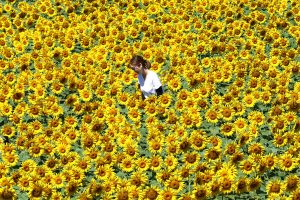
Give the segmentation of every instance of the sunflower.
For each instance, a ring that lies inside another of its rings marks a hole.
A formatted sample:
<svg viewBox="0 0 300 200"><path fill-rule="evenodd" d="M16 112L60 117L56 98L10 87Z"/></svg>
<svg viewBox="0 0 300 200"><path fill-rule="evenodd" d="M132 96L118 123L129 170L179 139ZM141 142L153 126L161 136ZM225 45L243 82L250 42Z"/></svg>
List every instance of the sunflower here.
<svg viewBox="0 0 300 200"><path fill-rule="evenodd" d="M129 108L128 115L129 119L130 119L135 122L140 121L141 117L141 112L136 108Z"/></svg>
<svg viewBox="0 0 300 200"><path fill-rule="evenodd" d="M0 104L0 110L1 114L5 116L9 116L11 115L13 111L13 107L8 103L5 102L5 103Z"/></svg>
<svg viewBox="0 0 300 200"><path fill-rule="evenodd" d="M257 154L262 155L264 151L265 147L260 143L254 143L250 145L248 149L248 153L253 154Z"/></svg>
<svg viewBox="0 0 300 200"><path fill-rule="evenodd" d="M129 181L131 185L139 188L143 187L147 182L148 181L148 177L143 173L139 171L134 171L136 172L133 172L131 176Z"/></svg>
<svg viewBox="0 0 300 200"><path fill-rule="evenodd" d="M71 149L71 145L67 143L69 142L68 141L65 137L64 140L62 140L58 141L55 148L55 153L56 151L59 155L63 156L61 155L65 155L69 153Z"/></svg>
<svg viewBox="0 0 300 200"><path fill-rule="evenodd" d="M197 103L196 99L195 99L192 97L188 97L188 99L183 103L185 103L184 106L185 107L188 109L195 109L197 107ZM198 100L198 102L202 101L203 100ZM204 106L204 103L203 104Z"/></svg>
<svg viewBox="0 0 300 200"><path fill-rule="evenodd" d="M136 163L137 171L144 171L148 170L148 169L150 166L150 160L147 160L149 159L144 157L140 157L134 162Z"/></svg>
<svg viewBox="0 0 300 200"><path fill-rule="evenodd" d="M155 171L159 171L163 166L163 160L161 156L157 155L153 156L152 156L149 161L149 168Z"/></svg>
<svg viewBox="0 0 300 200"><path fill-rule="evenodd" d="M87 102L91 100L93 96L93 95L90 89L86 88L83 88L85 89L79 91L79 96L81 101L82 100L85 102Z"/></svg>
<svg viewBox="0 0 300 200"><path fill-rule="evenodd" d="M291 192L296 190L298 185L300 181L298 176L293 174L292 175L288 175L284 181L284 187L286 191Z"/></svg>
<svg viewBox="0 0 300 200"><path fill-rule="evenodd" d="M108 165L103 165L101 166L97 166L95 170L95 173L94 173L97 179L102 180L106 180L114 173L112 168Z"/></svg>
<svg viewBox="0 0 300 200"><path fill-rule="evenodd" d="M192 147L196 150L202 150L206 147L207 143L207 139L205 135L203 135L199 134L199 131L193 130L190 137L191 138L190 140L192 144Z"/></svg>
<svg viewBox="0 0 300 200"><path fill-rule="evenodd" d="M74 180L71 180L67 183L66 188L66 192L68 196L71 196L77 193L79 188L80 184L75 182Z"/></svg>
<svg viewBox="0 0 300 200"><path fill-rule="evenodd" d="M36 144L32 144L34 145L30 146L29 151L29 153L31 156L36 158L41 156L43 154L43 150L41 146Z"/></svg>
<svg viewBox="0 0 300 200"><path fill-rule="evenodd" d="M122 161L122 163L120 165L120 169L126 172L132 172L136 167L136 165L134 161L130 156L126 156Z"/></svg>
<svg viewBox="0 0 300 200"><path fill-rule="evenodd" d="M289 124L297 122L296 121L296 113L292 111L288 111L290 112L286 112L284 115L284 116L286 120Z"/></svg>
<svg viewBox="0 0 300 200"><path fill-rule="evenodd" d="M217 180L213 180L215 181L212 181L209 183L207 185L209 192L209 193L211 197L215 197L219 194L221 193L221 183Z"/></svg>
<svg viewBox="0 0 300 200"><path fill-rule="evenodd" d="M240 163L240 168L244 174L248 174L247 175L252 173L256 171L256 165L252 160L248 159L244 160Z"/></svg>
<svg viewBox="0 0 300 200"><path fill-rule="evenodd" d="M221 186L221 190L224 194L228 194L232 192L234 190L235 190L234 186L235 188L234 181L232 179L226 177L222 179Z"/></svg>
<svg viewBox="0 0 300 200"><path fill-rule="evenodd" d="M236 166L231 164L232 163L222 163L222 164L220 163L221 167L217 161L214 165L214 167L217 167L218 169L217 173L214 175L217 177L221 180L225 179L223 178L228 178L232 180L236 180L235 179L237 175L237 171Z"/></svg>
<svg viewBox="0 0 300 200"><path fill-rule="evenodd" d="M147 103L144 109L145 109L145 113L149 116L155 116L157 114L156 109L156 105L153 103L149 103L151 102Z"/></svg>
<svg viewBox="0 0 300 200"><path fill-rule="evenodd" d="M215 162L219 160L221 156L221 151L217 148L214 147L214 148L207 149L205 152L205 158L209 161L211 161Z"/></svg>
<svg viewBox="0 0 300 200"><path fill-rule="evenodd" d="M174 200L177 199L177 192L172 190L171 188L166 188L162 190L161 193L161 199L166 200L166 199L170 200Z"/></svg>
<svg viewBox="0 0 300 200"><path fill-rule="evenodd" d="M256 191L260 186L262 182L261 178L257 177L253 177L255 178L249 178L248 181L249 179L248 186L248 190L251 191Z"/></svg>
<svg viewBox="0 0 300 200"><path fill-rule="evenodd" d="M16 132L15 127L10 124L7 124L3 125L3 126L1 130L1 134L4 136L5 136L9 138L13 138L11 137L15 136Z"/></svg>
<svg viewBox="0 0 300 200"><path fill-rule="evenodd" d="M234 113L234 111L232 107L230 106L223 106L220 111L220 114L223 116L221 117L227 121L231 121L233 117Z"/></svg>
<svg viewBox="0 0 300 200"><path fill-rule="evenodd" d="M210 110L209 108L205 114L205 119L209 122L215 124L219 121L220 115L217 111L214 110L216 109L211 108Z"/></svg>
<svg viewBox="0 0 300 200"><path fill-rule="evenodd" d="M21 167L20 169L22 173L27 174L28 174L34 171L37 165L36 162L30 159L27 159L29 160L24 160L26 161L22 162Z"/></svg>
<svg viewBox="0 0 300 200"><path fill-rule="evenodd" d="M18 182L18 185L22 191L27 191L25 192L29 191L30 187L32 187L32 184L31 179L29 175L24 175L22 176L21 176Z"/></svg>
<svg viewBox="0 0 300 200"><path fill-rule="evenodd" d="M160 154L162 152L163 148L163 143L164 141L163 140L159 140L153 139L155 140L151 140L147 143L149 143L149 148L148 150L153 154Z"/></svg>
<svg viewBox="0 0 300 200"><path fill-rule="evenodd" d="M284 170L285 171L291 171L297 166L297 162L295 157L294 159L293 156L287 153L286 153L282 155L281 155L278 160L279 160L279 165L280 169Z"/></svg>
<svg viewBox="0 0 300 200"><path fill-rule="evenodd" d="M246 94L243 98L243 105L247 107L253 107L256 102L255 98L254 98L253 94L249 93L250 94Z"/></svg>
<svg viewBox="0 0 300 200"><path fill-rule="evenodd" d="M186 153L184 156L184 160L185 164L188 168L193 169L198 163L200 159L200 155L196 153Z"/></svg>
<svg viewBox="0 0 300 200"><path fill-rule="evenodd" d="M180 176L176 175L175 176L171 176L165 183L164 181L164 185L168 187L166 188L172 188L170 189L174 192L178 192L182 191L185 185L184 181L182 180Z"/></svg>
<svg viewBox="0 0 300 200"><path fill-rule="evenodd" d="M236 119L234 123L235 127L235 128L238 132L242 132L245 131L246 127L247 129L248 124L247 120L241 117L240 117Z"/></svg>
<svg viewBox="0 0 300 200"><path fill-rule="evenodd" d="M1 187L0 190L0 198L3 199L17 199L17 194L13 187Z"/></svg>
<svg viewBox="0 0 300 200"><path fill-rule="evenodd" d="M57 94L61 94L64 89L64 85L57 81L53 81L51 84L51 90L54 94L59 95Z"/></svg>
<svg viewBox="0 0 300 200"><path fill-rule="evenodd" d="M62 174L53 174L53 187L57 189L63 188L64 184L63 176L60 175Z"/></svg>
<svg viewBox="0 0 300 200"><path fill-rule="evenodd" d="M134 141L130 139L129 139L125 142L124 149L124 150L127 154L129 156L133 159L137 158L140 155L138 149L138 144Z"/></svg>
<svg viewBox="0 0 300 200"><path fill-rule="evenodd" d="M235 143L230 143L226 145L225 154L226 154L230 156L231 156L235 153L237 152L239 145Z"/></svg>
<svg viewBox="0 0 300 200"><path fill-rule="evenodd" d="M181 112L185 109L184 104L185 104L184 101L179 99L180 100L177 100L175 104L175 108L176 110Z"/></svg>
<svg viewBox="0 0 300 200"><path fill-rule="evenodd" d="M281 180L277 179L272 179L270 180L269 180L266 186L266 190L268 195L276 195L278 198L279 196L279 195L283 193L284 186ZM276 196L272 196L274 197Z"/></svg>
<svg viewBox="0 0 300 200"><path fill-rule="evenodd" d="M262 163L263 162L267 165L265 166L271 170L273 170L277 164L278 162L278 161L277 157L273 154L266 154L268 155L264 155L262 159Z"/></svg>
<svg viewBox="0 0 300 200"><path fill-rule="evenodd" d="M166 93L162 94L159 98L158 103L162 106L166 108L169 107L172 102L172 98L170 94Z"/></svg>
<svg viewBox="0 0 300 200"><path fill-rule="evenodd" d="M210 145L211 143L211 146L216 147L214 148L220 149L222 145L222 139L221 141L220 137L214 136L210 136L207 141Z"/></svg>
<svg viewBox="0 0 300 200"><path fill-rule="evenodd" d="M188 113L183 113L181 117L180 118L180 123L181 123L183 127L188 128L190 128L194 126L193 121L194 123L194 120L191 115L188 115Z"/></svg>
<svg viewBox="0 0 300 200"><path fill-rule="evenodd" d="M270 103L272 98L271 93L270 91L266 90L262 92L261 95L260 101L264 103L265 104L266 104Z"/></svg>
<svg viewBox="0 0 300 200"><path fill-rule="evenodd" d="M241 177L241 179L240 177L236 183L235 182L235 187L233 188L235 188L237 193L239 194L247 192L248 190L247 185L248 187L249 181L247 178L243 177Z"/></svg>
<svg viewBox="0 0 300 200"><path fill-rule="evenodd" d="M221 127L220 131L223 135L228 136L234 135L233 134L235 131L235 127L233 123L225 122L227 123L222 124Z"/></svg>
<svg viewBox="0 0 300 200"><path fill-rule="evenodd" d="M250 123L251 124L255 124L253 125L260 126L264 124L264 122L265 118L262 112L257 111L253 111L248 114L248 119Z"/></svg>
<svg viewBox="0 0 300 200"><path fill-rule="evenodd" d="M194 188L192 192L192 196L194 196L194 199L199 199L199 200L203 199L207 199L207 198L211 197L212 194L210 190L207 189L207 186L201 185L202 186L198 186L194 187Z"/></svg>
<svg viewBox="0 0 300 200"><path fill-rule="evenodd" d="M168 83L168 88L173 91L176 92L179 90L180 90L181 86L182 86L180 77L178 76L176 76L172 78Z"/></svg>
<svg viewBox="0 0 300 200"><path fill-rule="evenodd" d="M149 200L160 199L161 197L161 189L157 186L153 186L153 185L151 186L147 186L143 191L143 193L141 199Z"/></svg>

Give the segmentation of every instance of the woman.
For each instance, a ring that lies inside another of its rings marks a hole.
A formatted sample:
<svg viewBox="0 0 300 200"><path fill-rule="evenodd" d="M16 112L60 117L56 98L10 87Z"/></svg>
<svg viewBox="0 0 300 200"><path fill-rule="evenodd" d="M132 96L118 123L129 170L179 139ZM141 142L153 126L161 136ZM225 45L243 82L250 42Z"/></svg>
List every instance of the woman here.
<svg viewBox="0 0 300 200"><path fill-rule="evenodd" d="M142 98L143 100L147 98L151 95L155 95L159 96L159 95L163 94L163 90L161 82L158 76L154 71L150 70L151 65L149 61L145 60L142 56L136 55L131 59L129 67L137 73L138 73L138 85L142 92Z"/></svg>

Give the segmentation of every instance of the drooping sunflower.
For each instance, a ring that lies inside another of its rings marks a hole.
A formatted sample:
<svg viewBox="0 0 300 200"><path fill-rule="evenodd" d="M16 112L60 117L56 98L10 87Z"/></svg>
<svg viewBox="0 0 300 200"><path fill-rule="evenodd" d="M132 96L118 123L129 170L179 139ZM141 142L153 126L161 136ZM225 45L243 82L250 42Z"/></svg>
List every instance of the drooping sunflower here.
<svg viewBox="0 0 300 200"><path fill-rule="evenodd" d="M187 167L191 169L195 168L195 167L198 163L200 159L201 156L199 154L195 153L186 153L184 156L184 162Z"/></svg>
<svg viewBox="0 0 300 200"><path fill-rule="evenodd" d="M250 191L256 191L260 186L262 182L261 178L256 176L256 177L248 179L249 180L248 189Z"/></svg>
<svg viewBox="0 0 300 200"><path fill-rule="evenodd" d="M209 148L211 149L207 149L205 152L205 157L208 161L217 162L221 157L222 152L217 148Z"/></svg>
<svg viewBox="0 0 300 200"><path fill-rule="evenodd" d="M17 199L17 194L13 187L1 187L0 192L0 198L7 199Z"/></svg>
<svg viewBox="0 0 300 200"><path fill-rule="evenodd" d="M149 200L160 199L161 197L161 189L157 186L155 186L151 185L153 186L148 186L144 189L141 199Z"/></svg>
<svg viewBox="0 0 300 200"><path fill-rule="evenodd" d="M285 178L284 183L284 187L286 191L291 192L296 190L298 185L300 181L298 176L294 174L290 174L292 175L289 175Z"/></svg>

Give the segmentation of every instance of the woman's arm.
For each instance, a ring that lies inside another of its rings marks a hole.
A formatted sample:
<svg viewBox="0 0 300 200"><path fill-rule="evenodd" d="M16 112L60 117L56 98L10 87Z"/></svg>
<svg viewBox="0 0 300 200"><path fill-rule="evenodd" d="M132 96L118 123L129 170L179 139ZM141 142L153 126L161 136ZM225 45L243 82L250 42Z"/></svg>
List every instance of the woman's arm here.
<svg viewBox="0 0 300 200"><path fill-rule="evenodd" d="M142 98L144 101L145 97L143 93L142 91ZM140 86L140 84L138 84L138 88L141 89Z"/></svg>
<svg viewBox="0 0 300 200"><path fill-rule="evenodd" d="M161 85L158 89L156 89L157 96L159 96L163 94L163 90Z"/></svg>

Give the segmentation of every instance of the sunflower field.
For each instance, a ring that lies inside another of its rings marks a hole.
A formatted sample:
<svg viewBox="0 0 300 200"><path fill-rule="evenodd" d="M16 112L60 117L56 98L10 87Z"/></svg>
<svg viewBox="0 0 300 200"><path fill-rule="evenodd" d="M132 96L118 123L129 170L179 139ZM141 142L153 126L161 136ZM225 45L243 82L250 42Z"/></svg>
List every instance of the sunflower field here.
<svg viewBox="0 0 300 200"><path fill-rule="evenodd" d="M300 47L300 3L296 0L139 0L85 0L2 0L0 6L0 199L78 199L157 200L246 199L269 199L300 200L300 195ZM138 87L137 74L127 66L133 54L139 54L151 62L151 70L159 74L165 93L160 96L151 96L143 101Z"/></svg>

